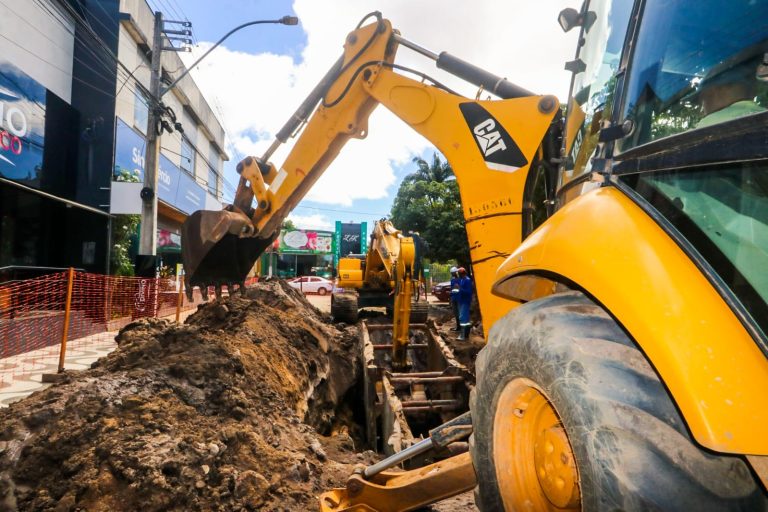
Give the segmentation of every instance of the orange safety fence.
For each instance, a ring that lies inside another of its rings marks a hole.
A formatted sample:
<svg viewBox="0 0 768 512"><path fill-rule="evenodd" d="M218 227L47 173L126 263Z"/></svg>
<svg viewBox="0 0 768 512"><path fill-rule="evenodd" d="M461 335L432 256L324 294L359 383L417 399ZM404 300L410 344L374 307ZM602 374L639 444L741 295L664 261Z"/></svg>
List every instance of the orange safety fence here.
<svg viewBox="0 0 768 512"><path fill-rule="evenodd" d="M132 321L148 317L166 317L173 321L179 310L182 321L203 301L198 288L194 289L194 300L190 303L185 296L179 294L179 281L175 278L156 278L119 277L71 271L55 273L33 279L4 283L0 283L0 392L14 381L32 373L55 373L59 370L58 360L64 335L68 285L71 274L72 284L66 340L66 369L87 368L93 360L113 349L115 345L114 338L117 331Z"/></svg>

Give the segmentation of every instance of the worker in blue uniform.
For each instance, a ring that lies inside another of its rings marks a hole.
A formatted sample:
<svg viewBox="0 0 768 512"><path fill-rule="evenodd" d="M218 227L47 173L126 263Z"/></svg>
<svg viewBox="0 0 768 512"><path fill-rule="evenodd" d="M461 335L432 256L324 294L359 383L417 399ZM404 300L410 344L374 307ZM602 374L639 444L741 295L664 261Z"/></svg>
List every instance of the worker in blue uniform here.
<svg viewBox="0 0 768 512"><path fill-rule="evenodd" d="M472 280L468 275L466 270L462 267L458 268L459 281L458 305L459 311L459 317L460 333L457 340L468 340L471 328L470 313L470 309L473 293L473 285Z"/></svg>
<svg viewBox="0 0 768 512"><path fill-rule="evenodd" d="M456 324L455 328L449 329L452 331L460 332L459 311L458 303L459 293L459 283L458 268L453 265L450 269L451 276L450 283L450 301Z"/></svg>

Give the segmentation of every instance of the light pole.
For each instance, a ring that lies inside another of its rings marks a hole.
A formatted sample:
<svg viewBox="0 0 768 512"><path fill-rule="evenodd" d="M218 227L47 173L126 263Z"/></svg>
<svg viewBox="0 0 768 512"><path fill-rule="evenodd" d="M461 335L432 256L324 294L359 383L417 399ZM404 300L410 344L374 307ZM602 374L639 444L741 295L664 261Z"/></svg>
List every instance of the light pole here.
<svg viewBox="0 0 768 512"><path fill-rule="evenodd" d="M162 14L157 12L155 18L150 85L150 92L155 103L149 110L145 161L144 186L141 192L142 209L139 253L143 260L140 265L147 274L152 273L155 266L157 211L157 172L159 156L160 138L163 128L171 127L163 118L167 110L160 100L170 90L219 45L234 33L246 27L259 24L273 24L298 25L298 18L294 16L285 16L276 20L256 20L238 26L228 32L191 65L167 88L162 88L160 58L161 52L165 49L163 41L163 21Z"/></svg>
<svg viewBox="0 0 768 512"><path fill-rule="evenodd" d="M246 27L259 24L273 24L296 25L298 24L298 18L294 16L284 16L277 20L260 20L248 22L240 25L231 30L219 40L191 65L177 78L166 88L163 89L160 95L160 98L169 91L195 67L216 48L228 38L232 34Z"/></svg>

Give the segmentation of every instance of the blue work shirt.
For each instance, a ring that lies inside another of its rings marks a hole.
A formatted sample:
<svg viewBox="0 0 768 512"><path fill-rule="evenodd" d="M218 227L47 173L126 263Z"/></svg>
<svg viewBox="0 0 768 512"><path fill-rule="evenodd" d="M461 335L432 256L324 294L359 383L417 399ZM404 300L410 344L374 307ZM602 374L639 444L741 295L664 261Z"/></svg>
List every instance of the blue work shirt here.
<svg viewBox="0 0 768 512"><path fill-rule="evenodd" d="M473 284L471 278L468 276L459 279L459 297L458 299L460 304L470 304L472 300L473 292Z"/></svg>
<svg viewBox="0 0 768 512"><path fill-rule="evenodd" d="M460 278L458 277L452 277L450 281L451 294L450 299L453 303L454 302L458 301L459 292L459 288Z"/></svg>

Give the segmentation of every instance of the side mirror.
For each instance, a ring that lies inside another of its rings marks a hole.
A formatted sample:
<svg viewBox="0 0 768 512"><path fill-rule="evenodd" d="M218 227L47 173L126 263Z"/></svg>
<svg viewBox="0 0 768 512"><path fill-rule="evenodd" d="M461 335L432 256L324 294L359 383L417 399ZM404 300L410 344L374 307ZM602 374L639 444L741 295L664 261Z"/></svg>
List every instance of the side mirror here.
<svg viewBox="0 0 768 512"><path fill-rule="evenodd" d="M568 32L575 27L580 26L584 26L585 30L587 33L596 20L597 16L594 11L588 11L583 14L572 8L566 8L561 11L558 16L558 22L564 32Z"/></svg>
<svg viewBox="0 0 768 512"><path fill-rule="evenodd" d="M573 28L579 25L581 16L577 10L572 8L566 8L561 11L558 16L558 22L564 32L569 32Z"/></svg>

